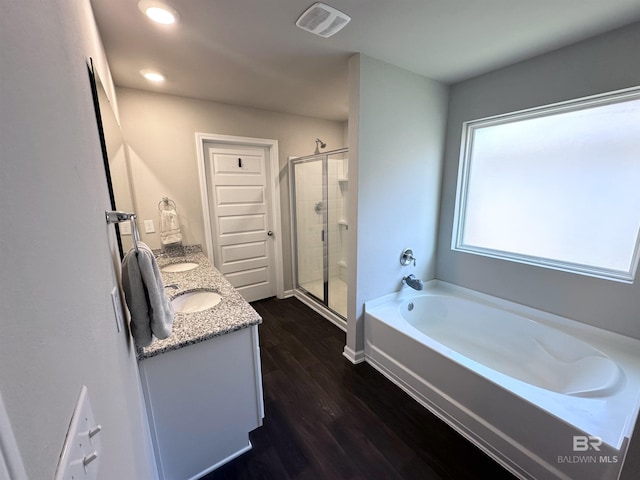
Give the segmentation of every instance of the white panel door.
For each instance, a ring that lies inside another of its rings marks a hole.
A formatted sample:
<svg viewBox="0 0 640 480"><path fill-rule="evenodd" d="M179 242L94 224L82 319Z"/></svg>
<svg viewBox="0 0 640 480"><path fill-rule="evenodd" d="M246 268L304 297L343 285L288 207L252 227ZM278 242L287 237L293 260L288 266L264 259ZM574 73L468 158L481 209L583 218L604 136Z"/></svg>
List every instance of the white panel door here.
<svg viewBox="0 0 640 480"><path fill-rule="evenodd" d="M248 302L276 295L276 286L273 263L273 235L270 224L271 214L268 168L264 148L236 146L218 146L209 148L208 168L211 221L214 244L214 260L216 266Z"/></svg>

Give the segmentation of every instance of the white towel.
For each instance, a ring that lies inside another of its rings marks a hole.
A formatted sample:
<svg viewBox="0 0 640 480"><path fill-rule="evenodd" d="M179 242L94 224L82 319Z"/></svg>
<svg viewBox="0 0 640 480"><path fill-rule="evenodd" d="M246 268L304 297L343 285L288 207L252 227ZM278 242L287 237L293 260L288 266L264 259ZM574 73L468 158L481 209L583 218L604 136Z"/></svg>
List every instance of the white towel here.
<svg viewBox="0 0 640 480"><path fill-rule="evenodd" d="M131 314L130 329L136 345L143 347L148 346L152 341L154 336L160 340L171 336L174 314L173 309L164 289L164 284L155 257L149 247L142 242L138 242L138 252L133 248L127 253L122 263L122 281L127 305Z"/></svg>
<svg viewBox="0 0 640 480"><path fill-rule="evenodd" d="M167 245L182 242L182 237L177 213L175 209L161 210L161 222L160 233L162 244Z"/></svg>

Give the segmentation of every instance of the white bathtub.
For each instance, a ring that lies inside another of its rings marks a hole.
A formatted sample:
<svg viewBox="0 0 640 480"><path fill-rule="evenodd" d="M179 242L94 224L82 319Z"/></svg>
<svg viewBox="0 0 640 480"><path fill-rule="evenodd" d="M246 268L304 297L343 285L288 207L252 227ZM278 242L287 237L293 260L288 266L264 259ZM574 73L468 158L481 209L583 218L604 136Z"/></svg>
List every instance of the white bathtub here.
<svg viewBox="0 0 640 480"><path fill-rule="evenodd" d="M365 357L367 361L424 405L520 478L545 478L614 479L619 475L640 404L640 341L628 338L560 317L441 282L427 282L421 293L409 289L365 303Z"/></svg>

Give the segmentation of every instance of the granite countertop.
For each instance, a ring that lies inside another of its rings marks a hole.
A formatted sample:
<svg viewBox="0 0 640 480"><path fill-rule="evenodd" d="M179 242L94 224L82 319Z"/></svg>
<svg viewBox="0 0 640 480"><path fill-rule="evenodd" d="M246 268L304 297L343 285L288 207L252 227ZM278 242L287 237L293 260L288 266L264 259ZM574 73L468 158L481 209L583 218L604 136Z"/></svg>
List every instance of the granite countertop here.
<svg viewBox="0 0 640 480"><path fill-rule="evenodd" d="M160 256L157 260L160 269L170 264L186 262L198 263L198 267L184 272L161 272L165 285L177 284L178 288L166 288L167 295L172 299L186 292L197 290L210 290L221 294L222 300L210 309L192 313L176 313L171 336L163 340L154 339L150 346L137 349L138 361L181 348L263 322L261 317L209 261L199 247L185 247L184 254L168 256Z"/></svg>

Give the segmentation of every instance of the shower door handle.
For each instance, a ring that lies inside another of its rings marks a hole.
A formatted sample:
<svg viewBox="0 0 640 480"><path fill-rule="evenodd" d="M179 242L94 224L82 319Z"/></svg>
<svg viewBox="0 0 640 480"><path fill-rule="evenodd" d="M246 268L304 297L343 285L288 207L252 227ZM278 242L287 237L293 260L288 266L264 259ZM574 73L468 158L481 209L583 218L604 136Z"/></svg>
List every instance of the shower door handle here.
<svg viewBox="0 0 640 480"><path fill-rule="evenodd" d="M321 241L324 242L325 240L325 233L324 229L322 230L321 231Z"/></svg>

